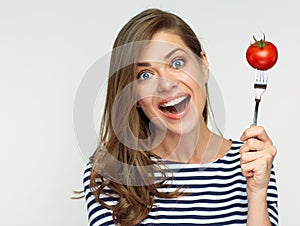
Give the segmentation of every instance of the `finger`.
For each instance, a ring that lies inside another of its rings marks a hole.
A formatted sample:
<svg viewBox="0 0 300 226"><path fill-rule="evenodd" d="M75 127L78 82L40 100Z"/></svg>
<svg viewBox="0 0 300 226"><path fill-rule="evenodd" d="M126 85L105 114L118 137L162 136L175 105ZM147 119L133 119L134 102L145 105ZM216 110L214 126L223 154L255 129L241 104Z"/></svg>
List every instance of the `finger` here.
<svg viewBox="0 0 300 226"><path fill-rule="evenodd" d="M245 176L246 178L253 177L254 176L254 172L253 171L250 171L242 173L244 177Z"/></svg>
<svg viewBox="0 0 300 226"><path fill-rule="evenodd" d="M263 153L259 152L243 152L245 153L241 153L241 155L240 160L241 164L245 164L263 157Z"/></svg>
<svg viewBox="0 0 300 226"><path fill-rule="evenodd" d="M253 161L245 164L241 164L241 166L242 174L246 177L250 177L254 175L255 164Z"/></svg>
<svg viewBox="0 0 300 226"><path fill-rule="evenodd" d="M254 151L260 151L265 149L266 148L266 144L263 142L259 140L252 138L251 138L244 142L244 143L240 148L240 153L242 153Z"/></svg>
<svg viewBox="0 0 300 226"><path fill-rule="evenodd" d="M251 138L255 137L260 140L267 143L272 143L272 142L265 130L264 127L260 126L255 126L251 125L250 128L246 129L241 136L241 141L245 141Z"/></svg>
<svg viewBox="0 0 300 226"><path fill-rule="evenodd" d="M241 156L241 164L242 170L246 171L245 172L249 171L260 172L269 172L271 169L274 158L274 157L271 153L264 151L260 152L252 152L244 153L242 158Z"/></svg>
<svg viewBox="0 0 300 226"><path fill-rule="evenodd" d="M246 129L243 133L240 140L245 141L251 138L255 138L254 137L260 140L266 142L270 142L271 144L271 141L269 137L264 128L265 127L259 126L257 126L251 125L250 128Z"/></svg>

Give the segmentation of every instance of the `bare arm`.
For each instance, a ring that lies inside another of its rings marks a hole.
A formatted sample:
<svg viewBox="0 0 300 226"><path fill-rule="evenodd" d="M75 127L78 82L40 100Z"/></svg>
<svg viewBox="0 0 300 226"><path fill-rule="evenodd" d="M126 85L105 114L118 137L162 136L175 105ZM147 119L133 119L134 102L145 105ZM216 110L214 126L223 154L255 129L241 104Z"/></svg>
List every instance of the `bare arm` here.
<svg viewBox="0 0 300 226"><path fill-rule="evenodd" d="M271 173L272 164L277 152L275 147L263 127L257 126L252 126L245 130L241 138L245 143L240 149L241 157L241 166L243 175L247 178L247 186L248 208L248 213L247 226L266 226L271 225L268 211L267 200L267 191Z"/></svg>

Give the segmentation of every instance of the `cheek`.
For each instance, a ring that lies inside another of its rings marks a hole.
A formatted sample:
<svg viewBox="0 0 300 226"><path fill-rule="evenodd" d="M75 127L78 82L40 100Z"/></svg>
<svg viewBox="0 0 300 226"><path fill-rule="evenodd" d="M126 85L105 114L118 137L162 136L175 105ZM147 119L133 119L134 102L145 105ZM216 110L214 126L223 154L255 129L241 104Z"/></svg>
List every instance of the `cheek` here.
<svg viewBox="0 0 300 226"><path fill-rule="evenodd" d="M189 75L187 76L183 79L182 78L181 82L186 85L185 86L189 87L193 93L194 93L197 98L200 97L200 98L204 96L205 98L206 96L206 82L203 74L198 72L199 73L194 76Z"/></svg>
<svg viewBox="0 0 300 226"><path fill-rule="evenodd" d="M207 96L206 95L206 88L204 84L203 85L201 88L200 85L196 84L195 83L193 87L192 87L194 95L194 98L193 103L197 110L202 114L202 112L204 108L206 101Z"/></svg>
<svg viewBox="0 0 300 226"><path fill-rule="evenodd" d="M138 101L138 105L142 110L146 116L150 119L153 114L154 116L153 109L153 98L151 97L145 97L147 98L143 98Z"/></svg>
<svg viewBox="0 0 300 226"><path fill-rule="evenodd" d="M142 110L144 110L145 107L146 109L146 106L149 106L151 102L151 101L150 97L146 98L143 98L138 101L140 107L141 106L143 109Z"/></svg>
<svg viewBox="0 0 300 226"><path fill-rule="evenodd" d="M157 87L157 82L155 78L152 78L152 79L145 81L137 82L136 89L138 100L139 101L143 101L144 99L148 99L152 96L155 95ZM144 101L148 101L150 100L146 100Z"/></svg>
<svg viewBox="0 0 300 226"><path fill-rule="evenodd" d="M204 70L204 68L197 64L193 64L195 65L189 67L185 72L187 78L186 78L191 87L193 87L193 89L201 89L205 94L205 85L207 82L208 74L206 70Z"/></svg>

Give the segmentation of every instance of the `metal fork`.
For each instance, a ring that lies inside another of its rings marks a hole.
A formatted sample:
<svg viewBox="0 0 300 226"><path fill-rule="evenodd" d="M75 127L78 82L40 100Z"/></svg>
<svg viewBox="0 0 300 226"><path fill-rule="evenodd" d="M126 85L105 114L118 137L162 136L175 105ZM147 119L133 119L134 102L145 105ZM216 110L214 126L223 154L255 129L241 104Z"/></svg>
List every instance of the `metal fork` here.
<svg viewBox="0 0 300 226"><path fill-rule="evenodd" d="M258 115L259 104L261 100L262 94L266 91L268 79L267 72L266 70L256 70L255 73L254 89L255 93L255 108L253 121L253 125L257 125L257 121Z"/></svg>

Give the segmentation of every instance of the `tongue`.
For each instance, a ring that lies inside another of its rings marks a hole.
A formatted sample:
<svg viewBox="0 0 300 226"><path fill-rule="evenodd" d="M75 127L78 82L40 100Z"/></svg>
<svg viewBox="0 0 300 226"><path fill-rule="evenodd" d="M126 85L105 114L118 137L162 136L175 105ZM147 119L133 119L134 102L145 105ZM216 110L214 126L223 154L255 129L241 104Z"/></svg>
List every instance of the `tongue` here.
<svg viewBox="0 0 300 226"><path fill-rule="evenodd" d="M178 113L178 109L174 106L170 106L168 107L164 107L160 108L165 112L170 113Z"/></svg>

